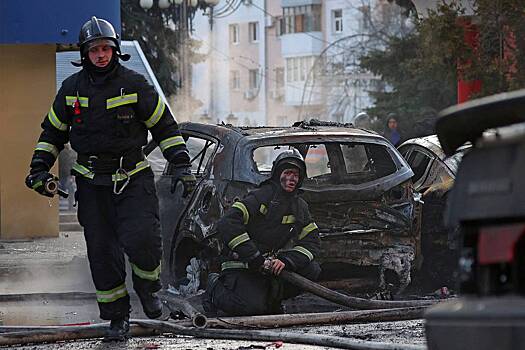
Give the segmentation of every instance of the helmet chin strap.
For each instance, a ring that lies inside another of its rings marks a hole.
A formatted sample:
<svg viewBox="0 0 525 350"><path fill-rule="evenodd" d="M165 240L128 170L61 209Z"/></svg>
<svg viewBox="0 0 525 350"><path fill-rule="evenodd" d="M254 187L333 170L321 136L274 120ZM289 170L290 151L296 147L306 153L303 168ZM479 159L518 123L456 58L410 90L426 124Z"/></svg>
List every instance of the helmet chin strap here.
<svg viewBox="0 0 525 350"><path fill-rule="evenodd" d="M129 60L131 57L131 55L127 54L123 54L119 52L115 54L121 59L121 60L125 62Z"/></svg>

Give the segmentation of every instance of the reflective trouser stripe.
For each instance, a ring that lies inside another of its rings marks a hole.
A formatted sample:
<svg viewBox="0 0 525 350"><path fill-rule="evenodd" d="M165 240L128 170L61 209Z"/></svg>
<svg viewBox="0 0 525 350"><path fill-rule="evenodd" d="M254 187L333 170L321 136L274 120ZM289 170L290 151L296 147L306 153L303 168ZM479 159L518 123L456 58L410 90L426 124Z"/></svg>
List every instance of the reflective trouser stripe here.
<svg viewBox="0 0 525 350"><path fill-rule="evenodd" d="M135 275L141 278L146 280L155 281L159 279L161 270L161 265L158 266L158 267L151 271L146 271L141 269L136 265L132 263L131 262L131 266L133 271Z"/></svg>
<svg viewBox="0 0 525 350"><path fill-rule="evenodd" d="M94 173L89 169L75 162L72 168L74 170L81 175L88 178L93 179L94 177Z"/></svg>
<svg viewBox="0 0 525 350"><path fill-rule="evenodd" d="M289 215L287 216L283 216L282 220L282 224L291 224L295 223L295 216L293 215Z"/></svg>
<svg viewBox="0 0 525 350"><path fill-rule="evenodd" d="M248 269L248 264L243 262L237 261L226 261L221 264L221 270L223 271L227 269Z"/></svg>
<svg viewBox="0 0 525 350"><path fill-rule="evenodd" d="M167 149L174 146L183 145L185 144L184 140L182 136L175 136L162 140L159 144L159 146L162 152L163 152Z"/></svg>
<svg viewBox="0 0 525 350"><path fill-rule="evenodd" d="M316 229L318 229L318 226L314 223L313 222L309 224L302 229L301 233L298 238L300 240L306 237L308 234Z"/></svg>
<svg viewBox="0 0 525 350"><path fill-rule="evenodd" d="M268 209L265 204L261 204L259 210L261 214L266 215L268 211Z"/></svg>
<svg viewBox="0 0 525 350"><path fill-rule="evenodd" d="M106 109L109 109L128 104L137 103L138 99L138 97L137 93L132 93L134 94L129 94L116 97L112 98L106 100Z"/></svg>
<svg viewBox="0 0 525 350"><path fill-rule="evenodd" d="M148 129L151 128L157 124L163 114L165 109L165 105L159 95L157 104L155 109L151 116L145 121L145 124Z"/></svg>
<svg viewBox="0 0 525 350"><path fill-rule="evenodd" d="M35 148L35 150L38 150L48 152L52 154L55 158L57 157L59 153L58 148L54 145L50 143L44 142L38 142Z"/></svg>
<svg viewBox="0 0 525 350"><path fill-rule="evenodd" d="M64 123L62 123L60 119L57 116L52 106L48 114L48 118L52 125L57 129L61 131L66 131L68 127L68 125Z"/></svg>
<svg viewBox="0 0 525 350"><path fill-rule="evenodd" d="M231 240L228 244L229 248L232 250L236 247L245 242L251 239L250 238L248 234L249 233L244 233L238 236L237 236Z"/></svg>
<svg viewBox="0 0 525 350"><path fill-rule="evenodd" d="M309 259L311 262L314 258L313 254L307 249L301 246L296 246L291 250L299 252L305 255L309 258Z"/></svg>
<svg viewBox="0 0 525 350"><path fill-rule="evenodd" d="M128 295L127 289L126 288L125 283L111 290L105 291L101 291L97 290L96 293L97 297L97 301L100 303L109 303L117 300Z"/></svg>
<svg viewBox="0 0 525 350"><path fill-rule="evenodd" d="M232 208L235 208L240 209L243 215L243 222L245 225L248 224L249 220L249 212L245 205L241 202L235 202L232 206Z"/></svg>
<svg viewBox="0 0 525 350"><path fill-rule="evenodd" d="M65 96L66 104L66 105L70 106L74 106L77 100L77 96ZM81 107L88 107L89 105L89 99L86 97L80 97L79 95L78 100Z"/></svg>
<svg viewBox="0 0 525 350"><path fill-rule="evenodd" d="M118 173L120 174L115 175L114 173L112 176L112 181L120 181L125 180L129 177L149 167L151 167L150 166L147 160L145 160L136 164L136 168L127 172L127 176L124 174Z"/></svg>

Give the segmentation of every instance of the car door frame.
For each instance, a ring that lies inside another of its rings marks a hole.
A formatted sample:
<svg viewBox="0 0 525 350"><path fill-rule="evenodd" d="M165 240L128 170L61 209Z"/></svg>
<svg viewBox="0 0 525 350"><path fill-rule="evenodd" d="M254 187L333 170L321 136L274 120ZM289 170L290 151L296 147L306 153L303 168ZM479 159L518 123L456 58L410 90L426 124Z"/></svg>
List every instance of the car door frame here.
<svg viewBox="0 0 525 350"><path fill-rule="evenodd" d="M204 171L198 176L194 191L186 198L182 197L183 185L179 183L172 194L171 191L171 186L174 168L169 162L166 162L163 172L156 179L157 194L159 199L159 209L163 250L163 255L162 264L164 267L161 272L161 280L165 283L170 281L173 271L172 261L180 225L184 219L188 210L196 200L198 196L201 183L210 177L214 157L220 147L220 140L210 135L198 132L199 131L180 129L181 133L186 142L189 137L194 137L215 143L215 148L204 166ZM149 145L144 149L152 149L148 154L156 148ZM181 200L172 200L176 198Z"/></svg>
<svg viewBox="0 0 525 350"><path fill-rule="evenodd" d="M420 192L428 177L429 177L430 171L433 165L436 160L440 161L438 156L433 152L426 148L416 144L411 144L406 146L408 149L407 155L403 156L411 168L412 170L412 167L409 161L411 155L416 151L422 153L430 158L430 160L427 165L421 177L415 181L413 181L414 190ZM401 154L403 154L401 149L398 149Z"/></svg>

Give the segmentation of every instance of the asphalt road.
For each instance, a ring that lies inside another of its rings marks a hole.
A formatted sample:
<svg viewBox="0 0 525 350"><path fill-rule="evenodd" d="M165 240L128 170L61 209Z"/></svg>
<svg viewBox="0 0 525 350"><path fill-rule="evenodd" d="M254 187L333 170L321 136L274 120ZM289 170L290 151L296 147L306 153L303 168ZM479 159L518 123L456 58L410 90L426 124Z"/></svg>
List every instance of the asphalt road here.
<svg viewBox="0 0 525 350"><path fill-rule="evenodd" d="M61 234L58 238L21 241L0 241L0 295L11 295L16 294L77 292L90 293L94 292L85 251L85 245L82 234ZM95 300L86 299L78 300L58 300L43 297L21 302L0 302L0 324L16 326L31 325L58 325L101 322ZM210 349L271 349L277 347L268 342L235 341L160 336L145 338L135 338L123 343L103 343L100 339L14 347L13 349L37 350L52 349ZM333 335L355 340L410 344L425 344L423 322L418 320L414 321L388 322L368 324L338 325L294 328L285 330L302 333ZM136 297L132 294L132 318L145 318ZM322 347L289 344L285 344L279 349L322 349ZM310 306L323 304L314 300Z"/></svg>

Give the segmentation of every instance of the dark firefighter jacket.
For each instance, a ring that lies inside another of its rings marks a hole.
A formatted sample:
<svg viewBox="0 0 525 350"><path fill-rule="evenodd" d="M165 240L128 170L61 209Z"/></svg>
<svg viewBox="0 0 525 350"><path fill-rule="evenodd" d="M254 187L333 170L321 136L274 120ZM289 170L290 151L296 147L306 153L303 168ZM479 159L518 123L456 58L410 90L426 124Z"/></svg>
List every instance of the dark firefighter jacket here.
<svg viewBox="0 0 525 350"><path fill-rule="evenodd" d="M72 147L79 155L92 156L119 157L142 152L141 148L147 143L147 135L148 129L162 151L165 158L171 163L189 165L189 158L185 143L169 110L154 89L143 76L117 63L115 68L106 76L103 82L96 84L85 68L67 78L57 94L50 110L41 125L43 129L34 152L32 164L42 162L50 168L54 163L59 152L64 148L64 144L70 141ZM74 172L94 181L106 179L111 180L111 175L96 175L86 165L76 162L73 167ZM133 169L126 169L130 175L149 167L145 160L133 164Z"/></svg>
<svg viewBox="0 0 525 350"><path fill-rule="evenodd" d="M270 180L262 184L260 188L251 192L243 199L234 203L218 223L218 230L227 249L228 260L222 263L222 269L252 267L253 262L257 261L256 268L260 265L263 256L268 253L274 254L286 264L286 269L293 271L298 270L306 266L318 255L320 248L319 232L317 226L310 217L307 203L294 192L290 194L282 190L280 184Z"/></svg>

